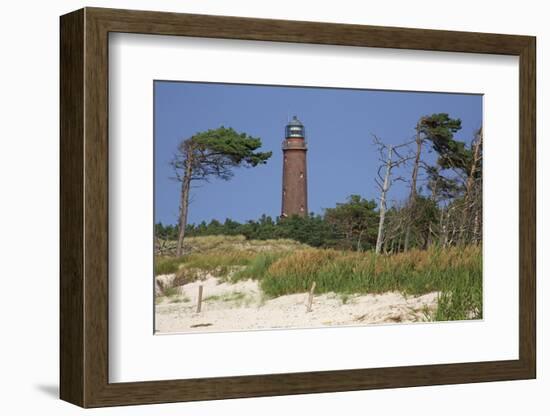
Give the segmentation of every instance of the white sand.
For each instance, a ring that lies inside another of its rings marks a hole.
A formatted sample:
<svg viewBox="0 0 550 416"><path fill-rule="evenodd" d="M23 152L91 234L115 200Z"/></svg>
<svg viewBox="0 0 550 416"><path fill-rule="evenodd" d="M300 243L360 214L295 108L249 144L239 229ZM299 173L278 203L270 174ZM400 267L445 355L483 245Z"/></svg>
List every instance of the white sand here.
<svg viewBox="0 0 550 416"><path fill-rule="evenodd" d="M315 295L311 312L306 312L307 293L287 295L272 299L265 299L256 281L249 280L235 283L222 283L216 278L210 277L205 280L195 282L179 287L180 295L164 298L162 302L156 305L156 333L185 332L212 332L259 329L320 327L326 326L421 322L427 320L427 313L433 312L437 306L437 292L421 295L404 297L401 293L392 292L376 295L356 295L345 298L334 293ZM203 300L201 313L196 313L198 289L199 284L203 286Z"/></svg>

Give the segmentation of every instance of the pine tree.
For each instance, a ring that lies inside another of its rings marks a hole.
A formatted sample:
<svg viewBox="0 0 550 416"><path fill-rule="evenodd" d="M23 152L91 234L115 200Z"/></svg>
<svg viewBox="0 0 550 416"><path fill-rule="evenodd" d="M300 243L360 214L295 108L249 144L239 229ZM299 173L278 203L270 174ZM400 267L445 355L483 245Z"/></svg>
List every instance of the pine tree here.
<svg viewBox="0 0 550 416"><path fill-rule="evenodd" d="M225 180L230 180L234 174L234 169L241 166L254 167L260 164L265 164L273 152L255 152L262 144L261 139L249 136L245 133L239 133L231 128L222 127L199 133L181 142L172 162L178 179L182 182L180 199L179 222L178 226L179 234L176 255L182 256L183 244L187 222L190 190L192 181L207 181L213 177Z"/></svg>

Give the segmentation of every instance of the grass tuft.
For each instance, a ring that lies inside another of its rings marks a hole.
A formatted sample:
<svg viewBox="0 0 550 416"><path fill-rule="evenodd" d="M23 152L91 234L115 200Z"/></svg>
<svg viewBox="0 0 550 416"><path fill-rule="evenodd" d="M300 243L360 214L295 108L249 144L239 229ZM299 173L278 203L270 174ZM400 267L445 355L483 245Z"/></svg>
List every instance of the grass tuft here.
<svg viewBox="0 0 550 416"><path fill-rule="evenodd" d="M416 250L391 256L378 256L371 252L358 253L321 249L313 249L301 250L278 259L265 269L257 269L255 275L261 282L261 287L266 296L275 297L288 294L305 292L316 282L316 293L364 294L398 291L406 295L419 295L431 292L439 292L439 307L432 318L439 321L447 320L478 319L482 317L482 266L481 247L473 247L421 250ZM263 270L263 274L259 274L258 270ZM246 268L242 273L247 274Z"/></svg>
<svg viewBox="0 0 550 416"><path fill-rule="evenodd" d="M266 253L268 252L257 255L251 259L245 267L238 271L232 276L231 280L235 282L242 280L254 279L258 279L265 275L267 271L273 263L286 255L290 253L280 252Z"/></svg>
<svg viewBox="0 0 550 416"><path fill-rule="evenodd" d="M176 257L156 256L154 264L154 270L155 276L166 274L171 274L176 272L179 268L180 264L184 262L184 257Z"/></svg>

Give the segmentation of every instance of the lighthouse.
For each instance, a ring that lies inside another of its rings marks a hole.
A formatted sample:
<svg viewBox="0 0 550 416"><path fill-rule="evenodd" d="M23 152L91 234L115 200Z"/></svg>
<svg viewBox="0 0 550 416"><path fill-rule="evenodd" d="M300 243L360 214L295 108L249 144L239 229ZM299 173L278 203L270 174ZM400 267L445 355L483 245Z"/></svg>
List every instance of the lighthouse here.
<svg viewBox="0 0 550 416"><path fill-rule="evenodd" d="M288 217L293 215L306 216L308 212L307 199L307 143L305 135L305 128L295 115L290 122L286 125L285 132L285 137L282 143L283 159L282 207L281 214L282 217Z"/></svg>

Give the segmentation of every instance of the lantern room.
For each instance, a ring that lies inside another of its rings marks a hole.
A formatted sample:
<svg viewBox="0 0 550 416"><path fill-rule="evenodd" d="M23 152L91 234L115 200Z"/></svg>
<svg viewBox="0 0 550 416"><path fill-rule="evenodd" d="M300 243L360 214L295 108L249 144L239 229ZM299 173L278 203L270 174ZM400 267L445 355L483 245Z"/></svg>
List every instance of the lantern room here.
<svg viewBox="0 0 550 416"><path fill-rule="evenodd" d="M292 120L286 125L285 133L285 137L288 138L305 138L305 129L303 125L300 121L296 116L293 116Z"/></svg>

